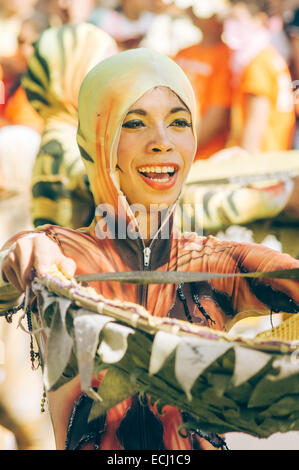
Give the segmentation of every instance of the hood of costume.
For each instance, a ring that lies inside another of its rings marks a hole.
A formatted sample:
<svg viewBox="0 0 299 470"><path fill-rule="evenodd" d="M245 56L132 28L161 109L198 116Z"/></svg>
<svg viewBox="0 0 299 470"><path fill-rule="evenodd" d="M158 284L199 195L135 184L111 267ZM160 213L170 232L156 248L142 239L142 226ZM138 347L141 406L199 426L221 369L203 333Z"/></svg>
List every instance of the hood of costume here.
<svg viewBox="0 0 299 470"><path fill-rule="evenodd" d="M27 72L22 80L22 85L25 89L28 98L31 104L45 120L52 116L64 115L69 122L73 117L73 123L77 126L78 100L78 95L83 80L87 73L97 64L117 51L116 43L110 36L99 28L89 23L82 23L75 25L65 25L48 29L43 32L35 45L33 55L29 61Z"/></svg>
<svg viewBox="0 0 299 470"><path fill-rule="evenodd" d="M35 45L34 53L29 62L27 71L22 80L22 85L25 90L30 103L43 119L45 124L38 155L35 162L33 172L31 209L33 222L35 227L48 223L75 228L85 225L90 221L93 210L93 200L89 188L84 167L76 141L76 135L78 123L78 95L83 80L87 73L97 64L118 51L115 41L106 33L96 26L86 23L75 25L66 25L59 27L50 28L44 31Z"/></svg>

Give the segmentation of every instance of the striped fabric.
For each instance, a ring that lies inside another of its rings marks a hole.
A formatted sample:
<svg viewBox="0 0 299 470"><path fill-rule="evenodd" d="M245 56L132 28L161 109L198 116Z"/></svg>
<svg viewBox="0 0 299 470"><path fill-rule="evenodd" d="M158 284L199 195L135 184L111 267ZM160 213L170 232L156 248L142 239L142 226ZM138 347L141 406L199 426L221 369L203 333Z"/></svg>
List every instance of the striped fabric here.
<svg viewBox="0 0 299 470"><path fill-rule="evenodd" d="M35 46L34 54L30 60L27 72L23 79L22 83L31 104L45 121L45 126L38 155L34 166L32 188L32 216L33 222L36 227L45 223L49 223L76 228L86 224L90 220L93 209L93 201L78 147L76 143L76 135L78 120L78 94L83 79L89 70L102 60L117 52L117 46L112 38L94 25L82 23L78 25L67 25L46 30L41 36Z"/></svg>

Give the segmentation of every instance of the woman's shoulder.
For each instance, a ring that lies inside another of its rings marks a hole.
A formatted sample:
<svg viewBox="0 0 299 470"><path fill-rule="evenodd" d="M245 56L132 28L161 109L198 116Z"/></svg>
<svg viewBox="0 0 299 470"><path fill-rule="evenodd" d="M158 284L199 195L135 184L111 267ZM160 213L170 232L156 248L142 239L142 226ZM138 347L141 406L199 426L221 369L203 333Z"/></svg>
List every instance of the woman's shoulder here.
<svg viewBox="0 0 299 470"><path fill-rule="evenodd" d="M36 228L36 232L42 232L60 244L69 243L75 244L78 243L82 244L85 241L91 243L96 243L94 239L87 228L78 229L74 229L51 224L47 224Z"/></svg>
<svg viewBox="0 0 299 470"><path fill-rule="evenodd" d="M253 67L259 67L263 69L269 69L274 73L278 73L282 71L289 70L286 62L282 56L276 48L273 45L269 44L267 46L260 50L258 54L252 59L248 65L248 68Z"/></svg>

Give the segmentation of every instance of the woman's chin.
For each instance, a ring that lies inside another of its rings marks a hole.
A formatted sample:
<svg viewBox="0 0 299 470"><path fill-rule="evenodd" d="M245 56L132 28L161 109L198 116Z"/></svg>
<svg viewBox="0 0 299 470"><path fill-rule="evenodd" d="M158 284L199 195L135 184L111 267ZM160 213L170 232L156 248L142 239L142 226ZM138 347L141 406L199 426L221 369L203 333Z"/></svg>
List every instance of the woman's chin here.
<svg viewBox="0 0 299 470"><path fill-rule="evenodd" d="M136 210L138 208L144 208L146 212L152 212L156 210L159 211L165 210L166 211L173 206L177 199L177 197L169 198L158 197L156 198L141 199L135 200L134 198L133 202L129 202L130 207L135 206L136 206Z"/></svg>

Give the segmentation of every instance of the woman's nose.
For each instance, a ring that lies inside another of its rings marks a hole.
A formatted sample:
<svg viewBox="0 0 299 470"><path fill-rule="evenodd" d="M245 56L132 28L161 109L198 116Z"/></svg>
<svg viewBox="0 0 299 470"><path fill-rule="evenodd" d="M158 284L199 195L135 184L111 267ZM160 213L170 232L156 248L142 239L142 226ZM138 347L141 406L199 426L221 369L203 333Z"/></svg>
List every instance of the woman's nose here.
<svg viewBox="0 0 299 470"><path fill-rule="evenodd" d="M174 149L174 145L169 139L167 136L166 132L161 131L156 133L155 137L149 142L147 146L147 150L151 153L163 153L170 152Z"/></svg>

